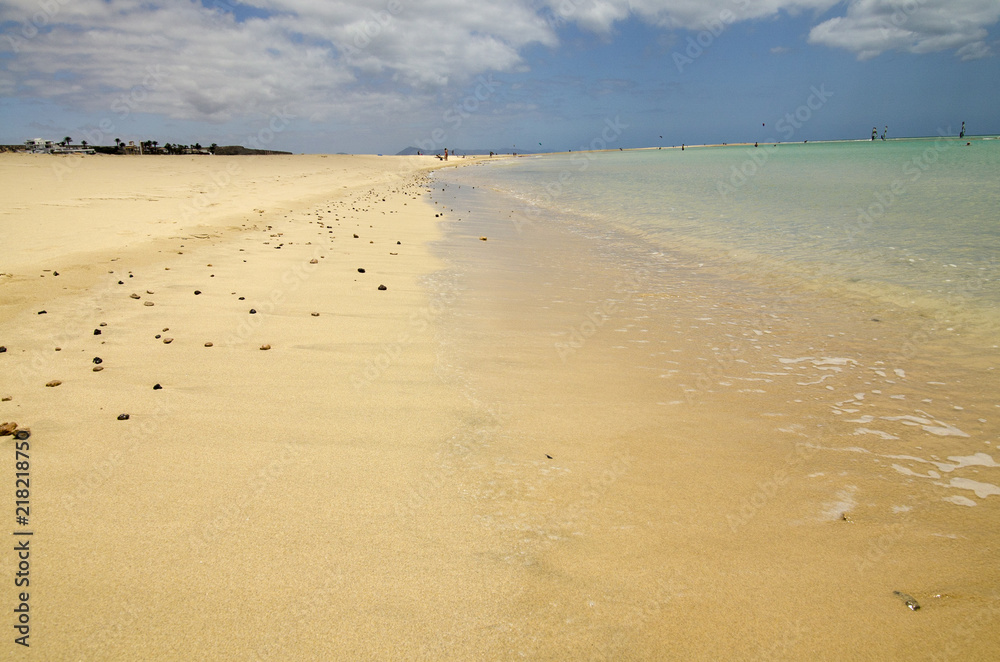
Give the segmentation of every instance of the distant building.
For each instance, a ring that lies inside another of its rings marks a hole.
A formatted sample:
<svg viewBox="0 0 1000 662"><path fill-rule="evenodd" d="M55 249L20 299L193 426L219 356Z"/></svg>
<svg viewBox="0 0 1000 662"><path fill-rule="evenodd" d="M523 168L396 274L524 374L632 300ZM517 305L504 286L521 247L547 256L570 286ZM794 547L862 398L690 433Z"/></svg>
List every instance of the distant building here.
<svg viewBox="0 0 1000 662"><path fill-rule="evenodd" d="M53 141L36 138L26 141L26 151L30 153L51 153L54 147Z"/></svg>
<svg viewBox="0 0 1000 662"><path fill-rule="evenodd" d="M134 141L130 140L127 145L122 145L122 150L124 154L141 154L141 150L139 146L135 145Z"/></svg>

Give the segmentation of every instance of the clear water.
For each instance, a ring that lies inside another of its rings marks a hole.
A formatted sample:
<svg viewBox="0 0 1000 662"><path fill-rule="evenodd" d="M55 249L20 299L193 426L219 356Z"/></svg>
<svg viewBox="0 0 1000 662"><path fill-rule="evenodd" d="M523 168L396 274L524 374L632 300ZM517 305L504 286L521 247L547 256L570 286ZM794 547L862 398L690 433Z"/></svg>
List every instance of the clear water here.
<svg viewBox="0 0 1000 662"><path fill-rule="evenodd" d="M895 304L939 311L958 310L980 330L997 329L1000 302L1000 139L973 140L971 147L955 139L918 139L910 140L690 148L522 157L437 174L449 182L476 186L502 194L512 210L512 220L517 226L574 219L593 228L612 228L630 233L660 248L686 251L760 280L807 279L831 291L891 300Z"/></svg>

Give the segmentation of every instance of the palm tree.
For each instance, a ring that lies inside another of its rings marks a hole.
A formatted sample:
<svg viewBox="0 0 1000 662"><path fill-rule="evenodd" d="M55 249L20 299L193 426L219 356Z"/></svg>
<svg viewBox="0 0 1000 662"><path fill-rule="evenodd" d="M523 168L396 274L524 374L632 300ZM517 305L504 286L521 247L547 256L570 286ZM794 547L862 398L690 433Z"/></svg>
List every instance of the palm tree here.
<svg viewBox="0 0 1000 662"><path fill-rule="evenodd" d="M215 152L218 147L217 143L212 143L209 149L212 154L215 154Z"/></svg>
<svg viewBox="0 0 1000 662"><path fill-rule="evenodd" d="M63 142L61 143L64 147L69 145L72 141L71 137L67 136L63 138Z"/></svg>
<svg viewBox="0 0 1000 662"><path fill-rule="evenodd" d="M201 150L202 148L203 147L199 144L201 143L196 142L193 147L193 149L197 150Z"/></svg>
<svg viewBox="0 0 1000 662"><path fill-rule="evenodd" d="M82 148L86 148L88 144L88 141L84 140L80 142L82 143L80 144L84 147Z"/></svg>
<svg viewBox="0 0 1000 662"><path fill-rule="evenodd" d="M121 148L121 142L122 142L120 138L115 138L116 148L118 150L122 149Z"/></svg>

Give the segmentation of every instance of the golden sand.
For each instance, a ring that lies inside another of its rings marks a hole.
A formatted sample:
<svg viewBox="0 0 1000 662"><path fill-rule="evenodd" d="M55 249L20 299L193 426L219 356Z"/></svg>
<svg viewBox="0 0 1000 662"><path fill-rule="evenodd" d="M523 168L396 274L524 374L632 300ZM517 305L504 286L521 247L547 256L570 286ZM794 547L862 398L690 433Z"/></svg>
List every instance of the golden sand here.
<svg viewBox="0 0 1000 662"><path fill-rule="evenodd" d="M671 301L671 316L637 322L680 362L692 347L726 337L700 320L711 307L742 310L793 356L863 356L864 346L843 338L812 348L799 326L841 320L850 308L814 311L804 299L773 318L755 311L753 289L728 297L699 275L669 291L634 292L637 283L572 235L539 226L519 235L504 221L463 219L432 197L424 174L440 162L408 157L66 157L3 155L0 159L0 232L5 240L0 280L0 394L0 419L30 428L31 517L30 656L46 660L926 659L990 659L997 623L994 497L962 512L962 521L923 482L898 495L855 453L816 450L847 445L837 431L800 423L812 410L793 381L775 387L785 410L762 409L753 396L718 384L751 375L736 360L665 402L662 372L638 370L645 347L623 341L622 320L643 320L646 298ZM13 514L14 440L0 437L3 512ZM14 552L0 552L1 603L8 616L16 605ZM25 655L8 628L2 655ZM890 507L924 505L918 516L893 517ZM902 343L909 329L882 330L887 343ZM912 612L893 590L916 596L923 608ZM583 341L555 347L574 328ZM856 378L845 372L837 388L850 391ZM860 317L854 331L870 334Z"/></svg>

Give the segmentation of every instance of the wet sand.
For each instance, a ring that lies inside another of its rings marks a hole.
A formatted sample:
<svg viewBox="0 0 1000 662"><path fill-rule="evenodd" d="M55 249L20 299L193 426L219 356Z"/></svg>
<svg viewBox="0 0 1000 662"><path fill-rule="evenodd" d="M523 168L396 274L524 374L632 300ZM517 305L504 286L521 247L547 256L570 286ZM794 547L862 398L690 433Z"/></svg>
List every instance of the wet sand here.
<svg viewBox="0 0 1000 662"><path fill-rule="evenodd" d="M665 274L639 270L613 245L549 226L517 227L496 210L455 211L451 195L422 179L429 160L364 157L231 157L244 172L211 190L227 159L91 159L54 180L51 157L3 157L0 168L26 183L5 191L0 227L19 249L0 268L0 363L4 376L0 419L31 428L32 656L42 660L303 659L990 659L998 622L996 497L969 495L976 507L958 507L933 481L911 478L903 490L880 471L903 454L935 458L932 434L920 446L886 438L880 457L856 451L858 423L830 423L833 405L849 417L893 415L896 395L922 400L936 422L956 424L991 456L996 427L967 425L995 406L990 393L964 405L969 419L946 418L949 391L921 380L923 352L910 357L900 378L871 347L904 347L915 327L878 321L849 302L817 309L806 291L793 291L776 307L773 294L679 260ZM923 607L912 612L893 591L912 595ZM986 374L955 364L956 380ZM15 560L3 553L0 574L13 576ZM11 437L3 437L4 463L14 462ZM13 513L12 488L0 500ZM9 639L1 650L22 654Z"/></svg>

